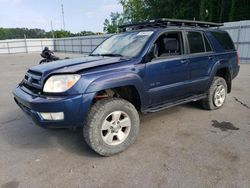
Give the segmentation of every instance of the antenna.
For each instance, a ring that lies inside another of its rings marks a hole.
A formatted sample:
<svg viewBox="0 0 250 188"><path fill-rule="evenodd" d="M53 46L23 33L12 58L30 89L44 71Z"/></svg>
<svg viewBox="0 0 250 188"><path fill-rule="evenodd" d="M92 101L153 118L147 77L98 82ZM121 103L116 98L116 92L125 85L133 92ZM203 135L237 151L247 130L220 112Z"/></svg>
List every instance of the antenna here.
<svg viewBox="0 0 250 188"><path fill-rule="evenodd" d="M64 12L64 8L63 1L61 0L61 10L62 16L63 26L63 30L65 30L65 23Z"/></svg>

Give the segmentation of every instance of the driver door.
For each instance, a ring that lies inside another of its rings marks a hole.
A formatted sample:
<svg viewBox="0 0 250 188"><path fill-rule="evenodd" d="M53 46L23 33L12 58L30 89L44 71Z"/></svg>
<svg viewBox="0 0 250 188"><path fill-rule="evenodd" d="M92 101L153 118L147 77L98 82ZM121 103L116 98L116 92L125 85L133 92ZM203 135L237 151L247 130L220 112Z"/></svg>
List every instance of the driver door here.
<svg viewBox="0 0 250 188"><path fill-rule="evenodd" d="M146 68L145 81L147 90L150 97L150 101L151 105L155 105L171 101L172 102L179 99L183 98L189 95L187 83L189 79L189 71L188 66L189 60L185 58L184 52L183 33L178 31L179 32L167 32L159 36L159 37L154 44L157 47L154 51L156 57L151 60L151 61L146 63Z"/></svg>

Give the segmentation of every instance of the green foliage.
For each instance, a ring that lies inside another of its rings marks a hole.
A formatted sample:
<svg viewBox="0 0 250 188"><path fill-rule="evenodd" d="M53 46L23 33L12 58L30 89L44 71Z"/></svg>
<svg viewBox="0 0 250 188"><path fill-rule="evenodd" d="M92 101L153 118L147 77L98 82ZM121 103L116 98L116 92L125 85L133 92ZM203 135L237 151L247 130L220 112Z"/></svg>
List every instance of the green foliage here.
<svg viewBox="0 0 250 188"><path fill-rule="evenodd" d="M110 16L110 20L106 19L105 18L104 27L104 32L111 33L115 33L119 30L116 29L118 29L118 25L122 24L124 22L123 17L123 15L118 13L114 13L112 12Z"/></svg>
<svg viewBox="0 0 250 188"><path fill-rule="evenodd" d="M123 12L117 17L111 14L111 21L106 18L104 25L104 31L109 33L117 31L117 23L121 24L125 22L134 22L152 19L163 18L187 19L192 20L194 19L203 21L224 22L242 20L250 19L250 0L187 0L117 0L123 7Z"/></svg>
<svg viewBox="0 0 250 188"><path fill-rule="evenodd" d="M6 39L21 38L44 38L46 36L46 32L43 30L39 29L35 29L19 28L0 28L0 40Z"/></svg>
<svg viewBox="0 0 250 188"><path fill-rule="evenodd" d="M82 31L78 33L72 33L68 31L59 30L47 32L44 30L40 29L36 29L18 28L0 28L0 40L11 39L21 39L26 37L27 38L51 38L53 37L58 38L69 37L80 36L95 35L95 33L90 31Z"/></svg>
<svg viewBox="0 0 250 188"><path fill-rule="evenodd" d="M95 35L95 33L91 31L82 31L80 32L72 35L75 36L84 36Z"/></svg>
<svg viewBox="0 0 250 188"><path fill-rule="evenodd" d="M121 5L122 4L124 12L123 11L123 16L125 20L123 21L128 21L135 22L144 20L147 16L145 10L146 12L145 2L142 0L120 0Z"/></svg>
<svg viewBox="0 0 250 188"><path fill-rule="evenodd" d="M235 10L236 6L235 8L236 4L236 0L231 0L231 4L229 16L229 20L232 21L233 21L235 16L235 12L236 8Z"/></svg>
<svg viewBox="0 0 250 188"><path fill-rule="evenodd" d="M200 19L203 20L207 20L207 16L208 10L206 6L206 0L201 0L200 3Z"/></svg>
<svg viewBox="0 0 250 188"><path fill-rule="evenodd" d="M70 37L71 35L72 34L68 31L60 30L55 31L53 33L55 38L61 38Z"/></svg>

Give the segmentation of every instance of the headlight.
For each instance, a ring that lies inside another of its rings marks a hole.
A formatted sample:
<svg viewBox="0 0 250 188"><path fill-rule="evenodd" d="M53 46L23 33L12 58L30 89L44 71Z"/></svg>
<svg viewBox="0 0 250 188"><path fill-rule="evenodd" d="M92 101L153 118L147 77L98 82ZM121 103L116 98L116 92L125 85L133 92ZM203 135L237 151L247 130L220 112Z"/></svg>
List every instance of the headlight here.
<svg viewBox="0 0 250 188"><path fill-rule="evenodd" d="M55 75L50 77L46 82L43 89L44 92L57 93L64 92L71 88L71 87L75 85L76 82L80 79L80 75L76 74L71 74L73 75Z"/></svg>

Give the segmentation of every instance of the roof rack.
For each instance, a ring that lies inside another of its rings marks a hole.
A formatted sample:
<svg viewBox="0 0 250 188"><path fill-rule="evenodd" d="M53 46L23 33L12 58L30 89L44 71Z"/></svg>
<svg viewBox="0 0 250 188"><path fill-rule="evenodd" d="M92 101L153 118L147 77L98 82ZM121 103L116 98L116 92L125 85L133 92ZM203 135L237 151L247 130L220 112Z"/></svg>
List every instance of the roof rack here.
<svg viewBox="0 0 250 188"><path fill-rule="evenodd" d="M224 25L221 23L206 22L200 21L188 20L176 19L160 18L162 19L149 20L141 22L136 23L132 23L121 25L119 26L119 30L120 32L124 32L130 30L136 30L150 28L164 28L170 26L183 26L202 27L207 27L205 28L212 27L219 27Z"/></svg>

